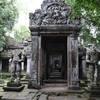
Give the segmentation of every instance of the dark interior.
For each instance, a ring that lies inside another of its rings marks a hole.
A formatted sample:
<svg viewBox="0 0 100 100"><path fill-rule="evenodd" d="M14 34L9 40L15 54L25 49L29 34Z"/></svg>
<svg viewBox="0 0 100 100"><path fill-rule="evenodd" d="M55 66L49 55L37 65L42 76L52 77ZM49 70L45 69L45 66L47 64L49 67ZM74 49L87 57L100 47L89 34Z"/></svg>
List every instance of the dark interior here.
<svg viewBox="0 0 100 100"><path fill-rule="evenodd" d="M43 61L44 65L44 72L45 72L44 76L44 80L56 80L54 81L59 80L67 80L67 37L63 37L62 35L62 37L58 36L51 36L47 37L42 37L42 45L43 57L44 55L43 59L46 61Z"/></svg>
<svg viewBox="0 0 100 100"><path fill-rule="evenodd" d="M8 72L9 70L9 59L3 59L2 62L2 71L4 72Z"/></svg>

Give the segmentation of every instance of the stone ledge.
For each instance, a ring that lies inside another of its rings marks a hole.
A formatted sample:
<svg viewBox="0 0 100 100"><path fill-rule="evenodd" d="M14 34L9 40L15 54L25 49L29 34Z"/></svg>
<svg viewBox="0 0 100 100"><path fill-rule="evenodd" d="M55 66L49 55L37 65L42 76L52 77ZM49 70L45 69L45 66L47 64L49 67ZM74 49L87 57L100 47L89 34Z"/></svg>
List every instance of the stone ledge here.
<svg viewBox="0 0 100 100"><path fill-rule="evenodd" d="M81 27L78 25L40 25L42 26L36 25L31 26L29 27L32 33L33 32L63 32L61 33L66 32L68 31L69 32L79 32Z"/></svg>
<svg viewBox="0 0 100 100"><path fill-rule="evenodd" d="M53 95L62 95L75 94L80 94L85 93L85 90L82 89L78 90L71 90L66 87L45 87L47 88L43 88L38 91L40 91L44 94Z"/></svg>
<svg viewBox="0 0 100 100"><path fill-rule="evenodd" d="M22 90L24 90L22 89L26 86L13 87L4 86L4 88L3 86L4 91L14 91L18 92Z"/></svg>

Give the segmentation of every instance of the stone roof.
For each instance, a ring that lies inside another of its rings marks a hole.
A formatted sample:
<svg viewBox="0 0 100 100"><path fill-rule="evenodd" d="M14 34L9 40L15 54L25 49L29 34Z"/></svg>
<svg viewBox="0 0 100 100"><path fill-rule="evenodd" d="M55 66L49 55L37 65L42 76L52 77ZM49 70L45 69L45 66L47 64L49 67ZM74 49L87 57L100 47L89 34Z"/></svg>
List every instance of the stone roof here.
<svg viewBox="0 0 100 100"><path fill-rule="evenodd" d="M11 37L8 36L7 39L7 49L14 49L19 48L23 48L22 42L20 42Z"/></svg>
<svg viewBox="0 0 100 100"><path fill-rule="evenodd" d="M31 37L27 37L20 40L16 40L11 37L7 37L7 48L5 48L3 52L0 53L0 57L3 58L10 58L12 55L13 54L17 53L18 54L22 52L24 52L25 47L27 49L31 42ZM26 51L27 53L27 50Z"/></svg>

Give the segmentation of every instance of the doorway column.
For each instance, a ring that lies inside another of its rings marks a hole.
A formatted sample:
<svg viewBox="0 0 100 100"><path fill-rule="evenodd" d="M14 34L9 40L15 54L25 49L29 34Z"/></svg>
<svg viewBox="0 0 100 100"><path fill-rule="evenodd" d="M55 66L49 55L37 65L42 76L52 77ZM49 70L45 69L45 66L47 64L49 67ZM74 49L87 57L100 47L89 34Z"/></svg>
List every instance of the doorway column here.
<svg viewBox="0 0 100 100"><path fill-rule="evenodd" d="M38 64L39 60L38 62L39 56L39 36L35 35L37 36L32 36L32 55L31 68L31 75L32 83L34 84L38 84Z"/></svg>
<svg viewBox="0 0 100 100"><path fill-rule="evenodd" d="M67 64L68 70L68 88L73 89L80 87L79 86L79 76L78 61L78 43L77 36L73 35L69 35L67 39L67 60L68 66Z"/></svg>
<svg viewBox="0 0 100 100"><path fill-rule="evenodd" d="M38 36L38 67L37 65L38 69L38 85L41 85L42 73L42 67L41 69L42 62L41 64L42 58L42 54L41 41L41 36Z"/></svg>
<svg viewBox="0 0 100 100"><path fill-rule="evenodd" d="M31 78L31 73L32 61L32 50L31 45L30 45L25 48L26 53L25 51L27 60L26 63L27 61L26 72L29 78L30 76ZM25 62L26 61L22 62L22 67L24 71L25 69ZM22 60L24 57L24 55L22 55Z"/></svg>

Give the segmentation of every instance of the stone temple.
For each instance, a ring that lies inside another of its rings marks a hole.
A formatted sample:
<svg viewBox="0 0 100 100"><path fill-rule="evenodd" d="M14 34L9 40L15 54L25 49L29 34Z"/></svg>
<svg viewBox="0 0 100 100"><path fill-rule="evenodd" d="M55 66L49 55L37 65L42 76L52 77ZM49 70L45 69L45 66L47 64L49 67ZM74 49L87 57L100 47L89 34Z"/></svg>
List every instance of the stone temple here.
<svg viewBox="0 0 100 100"><path fill-rule="evenodd" d="M62 83L66 83L68 86L68 88L78 88L79 86L79 73L78 54L78 36L80 29L80 19L81 18L77 17L73 19L69 17L72 12L70 5L66 4L63 0L44 0L42 6L41 4L41 9L36 10L34 13L30 13L29 17L30 21L30 28L32 40L32 55L30 72L31 80L33 84L37 84L40 86L41 86L47 83L57 83L61 82Z"/></svg>
<svg viewBox="0 0 100 100"><path fill-rule="evenodd" d="M94 48L93 44L92 46L91 44L83 47L78 42L79 33L81 28L80 21L80 17L78 16L75 18L71 18L70 16L73 12L70 6L71 5L65 4L63 0L44 0L41 6L41 9L36 10L34 13L30 13L29 16L30 21L30 25L29 27L31 32L31 36L22 39L18 41L17 41L10 37L7 37L7 46L2 53L1 51L0 54L0 72L11 72L11 61L12 55L14 59L15 58L23 59L23 61L18 63L19 66L21 71L26 71L27 75L26 74L25 81L27 78L29 83L28 86L32 88L37 88L42 87L49 84L51 87L52 85L50 84L57 84L61 83L62 87L66 84L69 89L76 89L83 86L88 87L97 85L96 89L98 86L100 91L100 48L98 47ZM93 89L93 88L91 90L95 91Z"/></svg>

